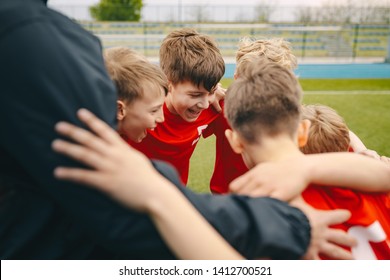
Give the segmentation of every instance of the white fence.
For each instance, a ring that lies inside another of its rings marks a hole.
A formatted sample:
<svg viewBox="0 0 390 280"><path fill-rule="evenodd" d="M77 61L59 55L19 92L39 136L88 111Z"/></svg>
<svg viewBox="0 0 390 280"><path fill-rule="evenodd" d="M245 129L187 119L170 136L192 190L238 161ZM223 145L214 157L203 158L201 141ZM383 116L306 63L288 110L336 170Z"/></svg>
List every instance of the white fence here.
<svg viewBox="0 0 390 280"><path fill-rule="evenodd" d="M380 7L366 7L362 8L356 7L326 7L328 8L320 7L284 6L280 7L276 5L272 6L262 5L211 5L145 5L142 10L142 14L141 21L146 22L249 22L326 22L349 23L390 23L390 7L386 6ZM89 11L89 6L83 5L51 5L49 0L49 6L77 20L92 20ZM122 8L118 5L118 9Z"/></svg>

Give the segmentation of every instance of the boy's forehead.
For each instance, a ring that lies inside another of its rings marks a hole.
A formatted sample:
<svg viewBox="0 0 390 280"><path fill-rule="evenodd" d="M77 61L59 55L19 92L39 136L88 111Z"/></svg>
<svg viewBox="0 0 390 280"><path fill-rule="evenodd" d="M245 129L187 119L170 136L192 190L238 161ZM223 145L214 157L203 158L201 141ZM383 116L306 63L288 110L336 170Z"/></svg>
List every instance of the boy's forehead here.
<svg viewBox="0 0 390 280"><path fill-rule="evenodd" d="M175 87L181 87L185 89L186 91L195 92L201 92L208 93L208 92L204 87L202 84L198 85L195 83L191 81L183 81L175 84Z"/></svg>
<svg viewBox="0 0 390 280"><path fill-rule="evenodd" d="M163 104L165 99L165 95L162 89L158 92L154 91L144 92L144 94L134 101L133 104L143 104L147 107L154 107Z"/></svg>
<svg viewBox="0 0 390 280"><path fill-rule="evenodd" d="M146 81L142 83L141 84L141 85L144 97L145 96L155 96L165 95L165 90L163 85L161 85L158 83L156 82Z"/></svg>

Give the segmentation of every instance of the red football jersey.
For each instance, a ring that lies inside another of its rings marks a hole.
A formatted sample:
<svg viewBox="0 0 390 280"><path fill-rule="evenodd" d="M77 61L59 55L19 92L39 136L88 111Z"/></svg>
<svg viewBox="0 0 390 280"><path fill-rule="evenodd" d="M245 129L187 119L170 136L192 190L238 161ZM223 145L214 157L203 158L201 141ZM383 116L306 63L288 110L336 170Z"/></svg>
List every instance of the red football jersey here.
<svg viewBox="0 0 390 280"><path fill-rule="evenodd" d="M230 128L229 124L222 113L216 120L212 122L209 126L203 133L203 137L207 137L213 133L216 137L216 156L213 174L210 180L210 189L212 193L216 193L221 194L229 192L228 188L231 181L248 171L248 169L245 164L243 160L241 155L234 152L231 147L225 135L225 130Z"/></svg>
<svg viewBox="0 0 390 280"><path fill-rule="evenodd" d="M188 122L184 120L178 115L172 114L164 103L163 109L165 121L157 126L153 131L148 131L148 134L141 143L130 143L133 147L142 152L148 157L152 159L157 159L169 162L176 168L180 175L182 181L185 185L187 183L189 170L190 158L203 131L219 114L211 107L203 111L195 122Z"/></svg>
<svg viewBox="0 0 390 280"><path fill-rule="evenodd" d="M318 209L328 210L331 209L346 209L350 211L352 215L348 221L333 227L344 230L357 239L358 244L351 249L352 254L355 259L390 259L390 198L389 194L381 193L376 194L354 191L349 189L332 187L326 187L315 185L311 185L302 193L303 197L309 204Z"/></svg>

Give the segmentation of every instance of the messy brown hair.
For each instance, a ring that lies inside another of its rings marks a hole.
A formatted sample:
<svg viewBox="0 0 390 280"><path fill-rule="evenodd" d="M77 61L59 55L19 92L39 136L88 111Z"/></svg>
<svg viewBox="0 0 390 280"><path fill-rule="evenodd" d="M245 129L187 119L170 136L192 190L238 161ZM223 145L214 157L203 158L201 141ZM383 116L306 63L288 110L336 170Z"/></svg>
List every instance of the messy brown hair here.
<svg viewBox="0 0 390 280"><path fill-rule="evenodd" d="M287 134L293 138L296 132L300 119L302 90L295 76L291 71L284 67L263 57L258 57L247 64L241 76L228 88L225 101L225 114L232 128L249 143L256 143L260 144L262 136L268 136L272 137L281 134Z"/></svg>
<svg viewBox="0 0 390 280"><path fill-rule="evenodd" d="M224 74L225 70L225 66L223 58L214 40L210 37L206 35L198 33L195 29L184 28L171 32L163 41L160 50L160 65L167 77L169 81L175 84L186 81L190 81L197 86L203 86L209 93L213 90Z"/></svg>

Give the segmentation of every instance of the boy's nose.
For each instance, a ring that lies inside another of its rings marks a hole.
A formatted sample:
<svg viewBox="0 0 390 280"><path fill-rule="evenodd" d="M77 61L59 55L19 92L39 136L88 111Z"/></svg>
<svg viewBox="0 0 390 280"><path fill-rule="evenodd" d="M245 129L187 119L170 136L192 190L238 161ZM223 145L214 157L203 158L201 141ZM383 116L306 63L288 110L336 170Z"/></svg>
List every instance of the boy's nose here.
<svg viewBox="0 0 390 280"><path fill-rule="evenodd" d="M199 109L207 109L209 107L210 103L209 99L207 98L202 99L199 103L198 101L197 106Z"/></svg>
<svg viewBox="0 0 390 280"><path fill-rule="evenodd" d="M162 109L159 115L158 115L155 121L157 122L155 123L160 123L164 122L165 118L164 119L164 115L162 111Z"/></svg>

